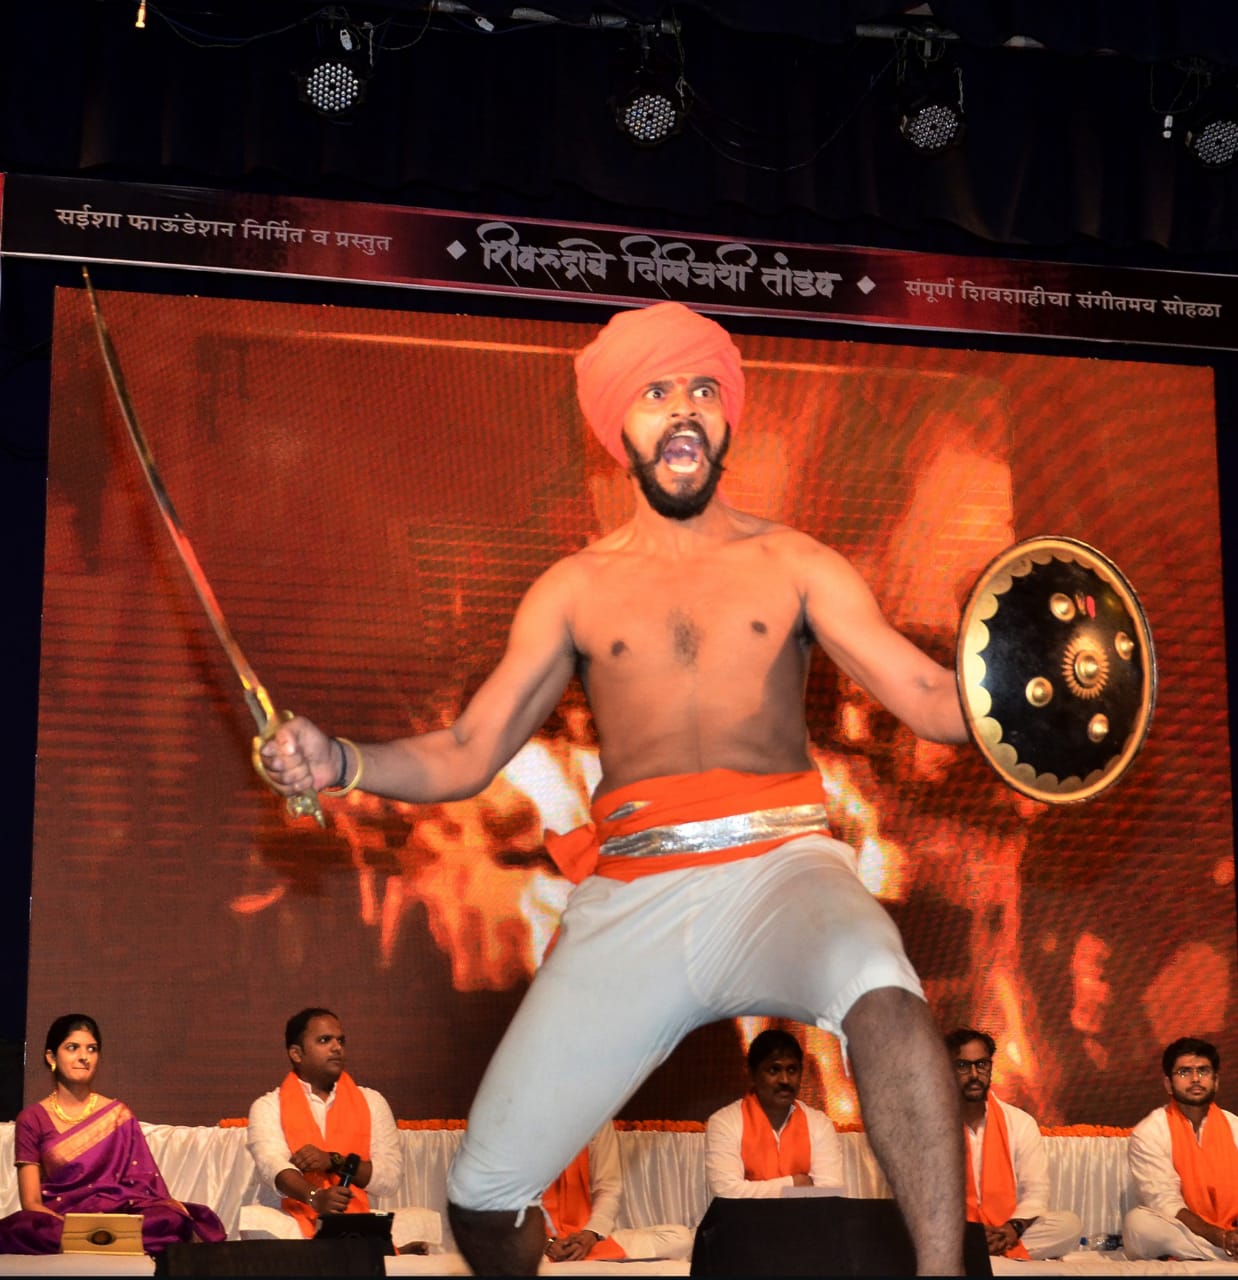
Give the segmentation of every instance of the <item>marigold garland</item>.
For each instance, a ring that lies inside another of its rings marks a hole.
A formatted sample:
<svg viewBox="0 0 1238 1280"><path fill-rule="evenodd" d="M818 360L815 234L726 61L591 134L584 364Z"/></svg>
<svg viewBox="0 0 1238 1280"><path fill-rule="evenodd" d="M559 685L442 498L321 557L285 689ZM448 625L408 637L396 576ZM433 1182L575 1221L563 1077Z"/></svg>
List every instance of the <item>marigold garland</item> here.
<svg viewBox="0 0 1238 1280"><path fill-rule="evenodd" d="M1041 1135L1049 1137L1090 1137L1121 1138L1130 1137L1132 1128L1086 1124L1074 1124L1065 1126L1040 1126ZM612 1123L620 1131L686 1133L704 1133L705 1125L698 1121L652 1120L617 1120ZM397 1128L405 1130L463 1130L467 1128L467 1119L434 1119L397 1120ZM865 1129L862 1121L841 1121L834 1124L838 1133L863 1133ZM218 1123L219 1128L245 1128L248 1124L247 1117L222 1118Z"/></svg>
<svg viewBox="0 0 1238 1280"><path fill-rule="evenodd" d="M615 1119L613 1123L615 1128L620 1131L657 1132L690 1133L704 1133L705 1125L698 1121L642 1120L636 1121Z"/></svg>
<svg viewBox="0 0 1238 1280"><path fill-rule="evenodd" d="M1097 1137L1116 1138L1129 1137L1134 1130L1128 1128L1102 1125L1080 1124L1064 1126L1040 1126L1041 1135L1053 1137Z"/></svg>

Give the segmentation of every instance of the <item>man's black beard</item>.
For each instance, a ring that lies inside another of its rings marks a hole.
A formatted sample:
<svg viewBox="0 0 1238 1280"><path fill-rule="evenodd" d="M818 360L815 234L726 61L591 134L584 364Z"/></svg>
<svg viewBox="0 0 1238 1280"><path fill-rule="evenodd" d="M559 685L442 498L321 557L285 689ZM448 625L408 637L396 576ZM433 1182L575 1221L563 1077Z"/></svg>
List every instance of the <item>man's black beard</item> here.
<svg viewBox="0 0 1238 1280"><path fill-rule="evenodd" d="M684 494L667 492L657 481L656 472L664 449L675 432L682 429L682 424L668 429L658 444L653 459L649 461L642 460L624 432L622 440L629 461L631 473L637 478L642 492L651 507L657 515L680 521L686 521L702 513L712 500L725 469L723 462L730 446L730 428L728 423L721 443L716 453L711 451L701 432L705 457L710 467L706 480L697 491Z"/></svg>
<svg viewBox="0 0 1238 1280"><path fill-rule="evenodd" d="M1177 1089L1173 1089L1173 1097L1181 1106L1198 1106L1205 1107L1209 1106L1214 1102L1218 1087L1214 1084L1201 1098L1196 1099L1180 1095Z"/></svg>
<svg viewBox="0 0 1238 1280"><path fill-rule="evenodd" d="M963 1101L966 1103L978 1102L987 1105L987 1100L991 1086L989 1083L981 1081L982 1091L979 1097L974 1097L964 1092L962 1094Z"/></svg>

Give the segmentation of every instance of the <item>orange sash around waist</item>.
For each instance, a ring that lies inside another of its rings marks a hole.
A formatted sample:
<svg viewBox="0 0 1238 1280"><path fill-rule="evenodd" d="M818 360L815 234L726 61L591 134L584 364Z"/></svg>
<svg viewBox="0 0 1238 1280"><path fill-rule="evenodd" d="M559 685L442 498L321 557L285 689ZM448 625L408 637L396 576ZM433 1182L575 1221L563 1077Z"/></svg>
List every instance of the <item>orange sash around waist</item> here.
<svg viewBox="0 0 1238 1280"><path fill-rule="evenodd" d="M1198 1141L1191 1122L1172 1101L1166 1107L1174 1167L1180 1176L1183 1198L1189 1210L1212 1225L1224 1229L1232 1228L1238 1220L1238 1154L1228 1119L1215 1104L1210 1105Z"/></svg>
<svg viewBox="0 0 1238 1280"><path fill-rule="evenodd" d="M592 1198L588 1151L586 1146L542 1195L542 1207L548 1219L552 1236L556 1238L572 1235L584 1229L591 1214ZM593 1259L614 1259L627 1257L626 1252L609 1236L596 1241L586 1256Z"/></svg>
<svg viewBox="0 0 1238 1280"><path fill-rule="evenodd" d="M772 774L754 774L714 768L700 773L664 776L640 781L608 793L591 804L592 821L563 835L547 831L545 840L548 852L562 874L577 884L593 873L624 881L695 865L723 863L756 856L807 833L803 831L710 851L645 857L605 856L601 848L608 840L657 827L730 817L760 810L823 803L822 779L818 771ZM613 819L607 817L628 805L638 806L628 815Z"/></svg>
<svg viewBox="0 0 1238 1280"><path fill-rule="evenodd" d="M741 1156L745 1179L751 1181L765 1181L796 1174L810 1174L812 1150L806 1114L798 1104L793 1103L790 1114L777 1140L770 1120L752 1092L744 1096L741 1104L742 1122Z"/></svg>
<svg viewBox="0 0 1238 1280"><path fill-rule="evenodd" d="M981 1185L978 1195L970 1153L967 1159L967 1220L995 1227L1002 1226L1012 1218L1017 1202L1017 1184L1013 1168L1007 1124L1003 1111L990 1091L982 1149L981 1170ZM1020 1240L1003 1255L1009 1258L1028 1259L1030 1254Z"/></svg>
<svg viewBox="0 0 1238 1280"><path fill-rule="evenodd" d="M289 1072L280 1087L280 1114L284 1135L291 1153L310 1143L323 1150L358 1154L364 1162L370 1159L371 1115L364 1095L348 1073L342 1073L334 1088L334 1098L326 1113L326 1134L322 1133L315 1121L302 1085L295 1073ZM318 1214L307 1204L291 1197L282 1199L282 1208L296 1218L304 1236L313 1237ZM306 1172L303 1177L316 1189L338 1185L341 1176L334 1173ZM368 1197L363 1189L354 1185L346 1213L369 1212Z"/></svg>

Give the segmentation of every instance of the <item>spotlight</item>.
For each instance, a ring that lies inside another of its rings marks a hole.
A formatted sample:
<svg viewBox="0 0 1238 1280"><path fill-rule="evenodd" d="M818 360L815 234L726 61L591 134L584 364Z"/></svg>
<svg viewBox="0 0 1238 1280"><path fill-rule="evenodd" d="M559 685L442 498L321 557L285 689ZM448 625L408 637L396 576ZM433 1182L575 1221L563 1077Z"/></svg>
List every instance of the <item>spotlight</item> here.
<svg viewBox="0 0 1238 1280"><path fill-rule="evenodd" d="M1177 125L1181 121L1183 142L1187 150L1202 167L1215 170L1228 168L1238 157L1238 81L1230 71L1223 80L1219 78L1220 69L1200 57L1176 61L1169 67L1160 69L1161 85L1158 89L1158 69L1155 64L1150 69L1150 102L1155 112L1163 117L1161 137L1171 142ZM1172 97L1163 84L1168 75L1172 78Z"/></svg>
<svg viewBox="0 0 1238 1280"><path fill-rule="evenodd" d="M646 147L656 146L680 132L683 126L683 103L658 85L638 83L616 107L616 121L621 131L636 145Z"/></svg>
<svg viewBox="0 0 1238 1280"><path fill-rule="evenodd" d="M355 28L343 24L333 29L325 42L328 50L307 66L303 73L297 76L300 98L322 116L338 121L347 119L364 100L370 71L370 60L361 52L362 34Z"/></svg>
<svg viewBox="0 0 1238 1280"><path fill-rule="evenodd" d="M1196 130L1188 131L1185 137L1186 147L1204 167L1214 169L1227 168L1238 156L1238 121L1232 115L1211 120Z"/></svg>
<svg viewBox="0 0 1238 1280"><path fill-rule="evenodd" d="M614 117L619 130L635 145L642 147L657 146L682 131L686 114L681 65L662 69L655 67L655 52L652 41L653 28L641 27L639 31L639 66L630 88L613 100Z"/></svg>
<svg viewBox="0 0 1238 1280"><path fill-rule="evenodd" d="M1238 157L1238 105L1234 94L1222 91L1210 95L1184 133L1184 144L1201 166L1215 170L1228 168Z"/></svg>
<svg viewBox="0 0 1238 1280"><path fill-rule="evenodd" d="M961 111L952 103L929 98L910 104L900 113L899 128L902 135L916 150L935 155L961 142L964 130L964 123Z"/></svg>
<svg viewBox="0 0 1238 1280"><path fill-rule="evenodd" d="M962 72L959 68L943 60L939 41L924 39L918 52L919 67L908 69L906 49L900 54L898 73L898 129L903 138L916 150L926 154L937 154L961 143L965 133L963 106Z"/></svg>

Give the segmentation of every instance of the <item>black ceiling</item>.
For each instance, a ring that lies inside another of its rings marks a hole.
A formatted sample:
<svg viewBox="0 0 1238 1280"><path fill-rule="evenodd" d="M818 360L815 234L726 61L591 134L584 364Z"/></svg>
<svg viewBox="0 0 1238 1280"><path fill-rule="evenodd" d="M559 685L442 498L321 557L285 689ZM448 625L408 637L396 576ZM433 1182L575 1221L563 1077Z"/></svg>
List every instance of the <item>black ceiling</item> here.
<svg viewBox="0 0 1238 1280"><path fill-rule="evenodd" d="M9 8L0 71L0 169L264 190L820 241L853 240L920 247L1169 259L1223 269L1238 246L1238 169L1206 171L1187 153L1181 139L1203 85L1232 88L1238 69L1238 6L1198 0L1137 0L1090 4L1075 0L936 0L931 9L866 0L730 0L714 3L548 1L535 9L485 0L427 6L422 0L326 7L283 0L174 0L147 4L145 29L135 27L139 0L67 0ZM900 53L916 66L918 45L895 37L900 29L940 30L961 71L968 131L962 147L933 157L915 153L896 133L894 117ZM684 133L658 149L635 149L615 129L608 104L630 76L640 23L678 30L654 41L663 64L681 64L692 108ZM345 9L354 25L371 24L375 57L367 100L348 125L322 120L297 100L294 75L329 29L328 14ZM1163 116L1173 111L1172 138L1162 138Z"/></svg>

